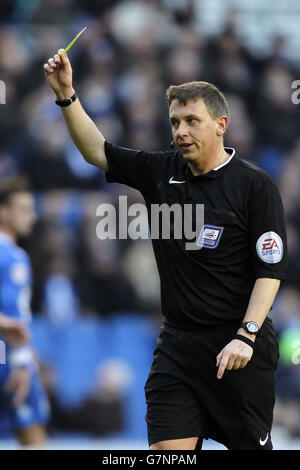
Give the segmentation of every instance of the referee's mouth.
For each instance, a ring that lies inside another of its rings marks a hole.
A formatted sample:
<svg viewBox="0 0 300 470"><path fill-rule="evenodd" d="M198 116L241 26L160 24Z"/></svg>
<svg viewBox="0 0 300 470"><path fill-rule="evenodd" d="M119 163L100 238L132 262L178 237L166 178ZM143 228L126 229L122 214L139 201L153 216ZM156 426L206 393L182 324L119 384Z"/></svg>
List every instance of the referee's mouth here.
<svg viewBox="0 0 300 470"><path fill-rule="evenodd" d="M188 151L192 147L195 145L192 143L179 143L177 144L181 151Z"/></svg>

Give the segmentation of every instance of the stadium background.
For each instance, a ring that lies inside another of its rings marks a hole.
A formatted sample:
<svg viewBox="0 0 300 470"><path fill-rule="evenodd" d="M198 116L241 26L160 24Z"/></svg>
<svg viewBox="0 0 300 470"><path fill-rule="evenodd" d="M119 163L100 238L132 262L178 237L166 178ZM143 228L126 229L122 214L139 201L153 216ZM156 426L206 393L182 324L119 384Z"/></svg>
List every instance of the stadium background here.
<svg viewBox="0 0 300 470"><path fill-rule="evenodd" d="M300 78L300 4L295 0L260 1L198 0L0 0L0 78L6 85L5 104L0 104L0 181L20 174L27 175L34 191L39 218L32 236L21 243L31 256L34 271L33 320L34 342L40 359L43 378L53 410L48 448L147 448L143 386L150 367L156 338L162 318L160 311L158 275L149 241L114 240L100 241L96 236L96 207L103 202L118 204L118 195L127 195L130 201L142 201L136 192L120 185L107 185L101 171L85 163L69 138L58 107L54 103L54 96L45 81L42 64L60 48L64 47L87 24L88 29L69 53L74 73L74 86L87 112L101 128L108 141L128 147L152 150L168 148L171 140L164 94L167 86L197 79L210 81L219 86L228 98L231 110L231 124L226 137L226 145L235 147L239 156L252 161L270 173L280 188L286 213L289 245L289 272L287 281L281 289L271 314L280 342L281 356L277 377L277 401L274 419L274 445L278 449L300 448L300 266L300 141L299 136L300 106L292 103L292 82ZM16 448L5 423L1 423L0 448ZM213 442L207 442L205 448L221 448Z"/></svg>

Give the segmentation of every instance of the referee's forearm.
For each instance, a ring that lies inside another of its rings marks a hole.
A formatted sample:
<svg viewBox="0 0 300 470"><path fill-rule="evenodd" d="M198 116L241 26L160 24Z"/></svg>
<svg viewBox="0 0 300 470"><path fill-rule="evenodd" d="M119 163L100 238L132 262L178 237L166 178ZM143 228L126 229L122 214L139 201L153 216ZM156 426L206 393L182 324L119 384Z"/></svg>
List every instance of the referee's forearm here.
<svg viewBox="0 0 300 470"><path fill-rule="evenodd" d="M243 322L252 321L256 322L260 326L262 325L269 312L279 288L280 284L280 279L264 278L258 278L255 283L251 295L247 310L244 317Z"/></svg>
<svg viewBox="0 0 300 470"><path fill-rule="evenodd" d="M104 145L105 140L102 134L90 117L87 114L81 105L79 99L76 99L71 105L63 108L61 108L70 136L86 161L101 168L106 171L108 166L105 154Z"/></svg>

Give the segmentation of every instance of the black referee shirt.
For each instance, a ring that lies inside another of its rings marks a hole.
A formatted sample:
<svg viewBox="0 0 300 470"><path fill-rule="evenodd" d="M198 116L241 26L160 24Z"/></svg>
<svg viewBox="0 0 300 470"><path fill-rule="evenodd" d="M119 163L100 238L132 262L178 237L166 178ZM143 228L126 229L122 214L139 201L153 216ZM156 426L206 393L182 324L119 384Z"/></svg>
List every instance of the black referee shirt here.
<svg viewBox="0 0 300 470"><path fill-rule="evenodd" d="M186 250L186 239L157 239L152 241L161 281L161 293L162 311L169 323L183 327L193 327L205 324L218 324L233 320L243 320L256 278L273 278L282 280L286 277L287 261L286 230L282 202L277 188L268 174L250 163L237 157L233 149L224 149L232 156L229 162L203 175L193 176L188 165L179 151L153 152L136 151L119 147L106 142L105 151L109 167L106 177L108 182L123 183L140 191L144 198L148 210L149 222L151 227L150 204L194 204L204 204L204 225L197 237L201 250Z"/></svg>

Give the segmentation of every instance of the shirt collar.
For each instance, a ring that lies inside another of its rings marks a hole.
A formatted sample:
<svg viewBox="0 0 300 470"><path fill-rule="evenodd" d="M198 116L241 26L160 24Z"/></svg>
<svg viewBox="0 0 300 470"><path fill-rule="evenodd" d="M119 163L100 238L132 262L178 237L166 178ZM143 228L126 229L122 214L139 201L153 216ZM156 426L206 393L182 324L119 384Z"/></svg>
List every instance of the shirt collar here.
<svg viewBox="0 0 300 470"><path fill-rule="evenodd" d="M224 162L220 165L219 165L208 172L204 174L195 176L192 173L186 161L186 175L192 180L196 180L204 178L215 179L222 175L225 170L232 162L233 158L235 154L235 150L236 149L228 147L223 148L225 149L226 153L230 154L229 158Z"/></svg>
<svg viewBox="0 0 300 470"><path fill-rule="evenodd" d="M230 154L229 158L227 158L227 160L218 166L214 168L213 167L213 171L217 171L221 168L228 164L231 160L235 154L235 150L236 149L232 148L225 147L225 151Z"/></svg>

